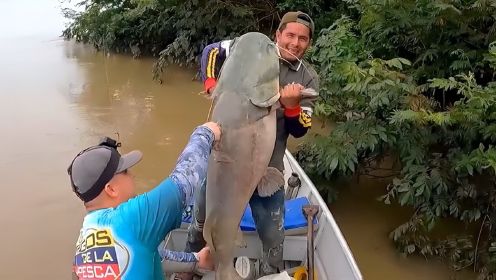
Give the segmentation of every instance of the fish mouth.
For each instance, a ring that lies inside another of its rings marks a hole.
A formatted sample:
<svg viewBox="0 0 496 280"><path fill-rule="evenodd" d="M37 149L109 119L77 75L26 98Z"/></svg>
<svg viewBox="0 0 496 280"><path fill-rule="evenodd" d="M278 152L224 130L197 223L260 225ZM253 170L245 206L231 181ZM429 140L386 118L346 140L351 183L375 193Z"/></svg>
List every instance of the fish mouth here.
<svg viewBox="0 0 496 280"><path fill-rule="evenodd" d="M266 108L270 107L278 101L280 97L280 93L277 93L277 94L270 98L266 100L260 102L252 99L250 99L250 102L254 105L258 107L262 107Z"/></svg>

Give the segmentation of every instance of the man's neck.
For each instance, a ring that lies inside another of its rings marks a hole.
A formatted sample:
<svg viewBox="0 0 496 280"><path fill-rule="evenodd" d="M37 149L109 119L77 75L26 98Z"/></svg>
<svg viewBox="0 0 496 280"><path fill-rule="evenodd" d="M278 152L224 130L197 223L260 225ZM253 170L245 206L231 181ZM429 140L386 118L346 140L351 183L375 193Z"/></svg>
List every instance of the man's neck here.
<svg viewBox="0 0 496 280"><path fill-rule="evenodd" d="M85 206L87 212L90 212L102 209L111 208L115 207L117 206L112 203L96 203L88 202L90 203L86 203Z"/></svg>
<svg viewBox="0 0 496 280"><path fill-rule="evenodd" d="M290 61L283 58L279 58L281 59L279 60L286 64L289 68L295 71L296 71L300 63L300 61L298 60Z"/></svg>

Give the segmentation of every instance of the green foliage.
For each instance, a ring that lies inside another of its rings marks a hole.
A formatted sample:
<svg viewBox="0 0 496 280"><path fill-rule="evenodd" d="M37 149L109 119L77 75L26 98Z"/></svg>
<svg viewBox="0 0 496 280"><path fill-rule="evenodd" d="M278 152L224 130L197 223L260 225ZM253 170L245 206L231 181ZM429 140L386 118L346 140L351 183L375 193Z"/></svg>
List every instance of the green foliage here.
<svg viewBox="0 0 496 280"><path fill-rule="evenodd" d="M353 173L357 168L358 159L372 158L384 155L386 146L397 141L398 135L388 127L388 115L383 113L388 112L404 103L410 92L417 90L411 80L398 71L411 62L401 58L386 60L375 58L370 58L361 39L355 36L352 31L354 24L350 19L343 17L337 21L329 28L323 29L312 54L312 61L318 65L321 79L320 92L321 101L315 108L316 115L340 122L329 137L319 137L300 151L300 161L304 163L309 172L316 172L330 178L335 173L346 174Z"/></svg>
<svg viewBox="0 0 496 280"><path fill-rule="evenodd" d="M345 3L333 3L322 0L315 1L301 0L267 1L257 0L248 2L239 0L218 1L194 0L81 0L78 5L85 9L80 13L70 9L65 9L64 13L67 18L72 19L71 23L63 33L64 37L91 44L100 49L117 52L130 53L134 56L149 55L159 56L154 68L154 78L159 80L168 63L190 66L196 66L202 50L207 44L224 39L233 38L243 33L251 31L260 31L272 37L283 13L289 10L303 10L313 16L318 29L327 25L340 15L336 6L343 7Z"/></svg>
<svg viewBox="0 0 496 280"><path fill-rule="evenodd" d="M264 29L264 24L275 22L277 10L271 4L264 1L256 1L250 7L242 2L244 1L220 1L213 5L206 1L184 1L174 7L170 21L176 31L175 38L169 45L160 52L159 57L154 70L154 78L159 80L163 71L166 67L168 63L191 66L192 65L198 65L199 56L203 48L210 43L223 39L235 37L244 32ZM218 24L222 22L229 22L229 24Z"/></svg>
<svg viewBox="0 0 496 280"><path fill-rule="evenodd" d="M103 0L99 1L82 1L77 5L85 7L83 12L78 12L68 9L64 10L64 15L74 21L63 32L64 38L73 38L78 41L92 44L98 49L117 52L130 53L134 56L156 53L173 40L174 31L171 25L167 24L169 11L158 3L154 3L150 1L142 1Z"/></svg>
<svg viewBox="0 0 496 280"><path fill-rule="evenodd" d="M199 53L204 46L212 41L234 36L246 31L263 29L267 29L266 25L278 21L275 3L263 1L252 1L249 6L242 1L219 1L214 4L210 1L194 0L181 1L173 0L85 0L77 4L84 7L84 11L78 12L65 9L65 16L73 20L63 34L66 38L74 38L79 41L91 44L98 48L113 51L131 53L136 56L145 55L161 55L163 59L169 59L175 63L194 64ZM158 64L164 64L163 60Z"/></svg>
<svg viewBox="0 0 496 280"><path fill-rule="evenodd" d="M480 279L494 279L496 275L496 152L496 87L494 82L496 50L494 40L496 1L372 1L346 1L355 5L360 14L356 21L346 16L337 20L328 28L322 29L309 57L316 66L321 78L320 98L314 113L324 120L335 121L336 125L329 135L322 135L303 145L297 154L298 159L310 174L335 179L356 174L371 175L379 171L394 177L381 199L386 204L395 204L414 209L412 217L393 231L391 236L402 253L444 258L455 270L472 266L480 275ZM445 219L457 220L471 228L477 228L477 232L467 231L439 237L434 232ZM379 165L385 156L392 157L397 169L386 171Z"/></svg>
<svg viewBox="0 0 496 280"><path fill-rule="evenodd" d="M385 55L405 57L413 62L415 67L410 70L412 75L421 83L431 77L444 77L453 76L461 72L468 71L476 72L477 78L484 78L484 64L483 57L487 50L488 44L496 39L496 27L494 17L496 6L493 1L484 0L460 1L420 0L392 1L373 0L375 1L360 1L362 13L359 23L362 33L367 39L367 46L374 51L374 55L381 56Z"/></svg>

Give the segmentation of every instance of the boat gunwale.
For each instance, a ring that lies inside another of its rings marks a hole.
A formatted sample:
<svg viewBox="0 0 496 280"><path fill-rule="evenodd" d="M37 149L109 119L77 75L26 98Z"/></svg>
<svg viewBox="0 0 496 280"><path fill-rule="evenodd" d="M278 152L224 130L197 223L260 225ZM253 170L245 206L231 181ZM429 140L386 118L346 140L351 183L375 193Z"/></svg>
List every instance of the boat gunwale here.
<svg viewBox="0 0 496 280"><path fill-rule="evenodd" d="M329 222L329 224L333 230L339 243L345 254L347 260L356 279L363 279L363 277L354 258L349 246L344 237L331 212L315 186L311 180L303 169L296 160L289 150L286 149L285 154L286 159L291 166L292 170L298 174L305 183L310 190L310 194L316 199L321 209L322 213Z"/></svg>

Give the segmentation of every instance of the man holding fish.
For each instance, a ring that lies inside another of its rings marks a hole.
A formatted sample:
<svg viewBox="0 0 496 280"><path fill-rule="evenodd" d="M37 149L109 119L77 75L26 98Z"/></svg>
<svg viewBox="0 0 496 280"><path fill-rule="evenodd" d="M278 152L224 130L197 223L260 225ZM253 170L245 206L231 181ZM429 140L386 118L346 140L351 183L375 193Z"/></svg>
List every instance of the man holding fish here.
<svg viewBox="0 0 496 280"><path fill-rule="evenodd" d="M232 243L237 238L230 228L224 228L225 233L219 233L227 223L221 219L232 219L236 222L244 210L243 206L245 190L241 191L237 189L239 184L249 185L246 191L258 233L263 245L263 251L260 270L263 275L276 273L283 269L284 213L284 180L282 174L284 169L283 158L289 134L298 139L306 134L310 127L314 101L318 94L318 76L311 66L302 60L306 50L310 45L314 30L313 20L306 14L300 11L285 13L277 30L275 44L254 33L249 33L237 38L208 45L203 52L201 62L201 75L207 93L215 96L216 103L212 119L223 127L223 144L210 160L207 181L196 195L192 222L189 229L186 250L192 252L199 250L205 246L204 235L218 250L217 258L226 258L220 263L229 263L232 248L224 248L227 244L220 244L223 238ZM229 268L217 267L218 279L238 279ZM251 175L246 178L241 173L229 179L229 174L238 172L237 168L244 170ZM230 125L234 119L241 128L230 134ZM239 101L232 92L236 92L251 102ZM232 184L217 192L217 185L229 184L229 180ZM181 279L191 279L192 275L183 274ZM233 208L241 208L235 210L228 207L231 202ZM227 198L220 202L222 194ZM230 216L220 214L227 211ZM233 150L237 144L239 150ZM255 185L249 180L256 180ZM266 108L264 112L258 108ZM223 74L219 73L222 68Z"/></svg>
<svg viewBox="0 0 496 280"><path fill-rule="evenodd" d="M183 209L192 201L194 193L207 174L207 162L211 152L211 147L222 135L219 124L212 122L207 122L194 130L188 143L181 154L172 173L153 189L140 195L136 195L134 176L129 170L142 159L142 153L138 150L121 155L117 149L121 144L110 138L106 138L97 145L85 149L78 153L69 165L68 172L73 192L81 199L87 212L84 218L77 242L73 265L73 279L164 279L163 267L170 271L212 270L213 266L208 248L202 248L195 253L176 252L159 249L159 245L169 232L180 226Z"/></svg>

